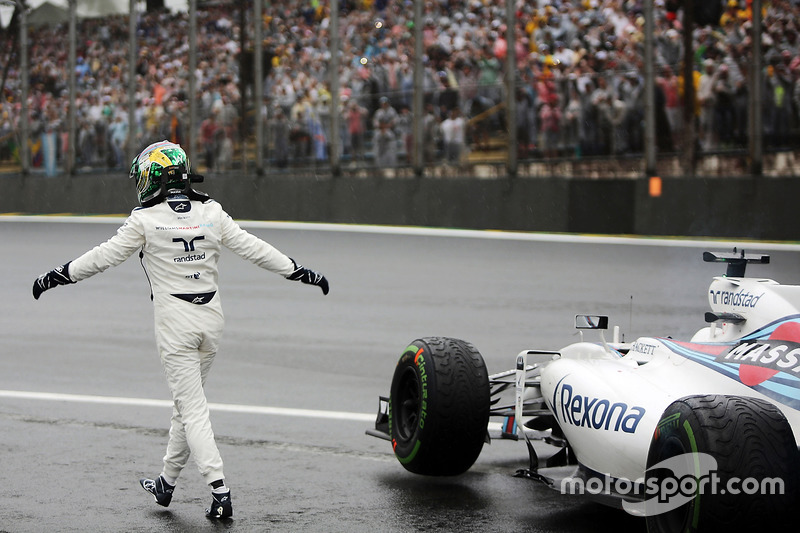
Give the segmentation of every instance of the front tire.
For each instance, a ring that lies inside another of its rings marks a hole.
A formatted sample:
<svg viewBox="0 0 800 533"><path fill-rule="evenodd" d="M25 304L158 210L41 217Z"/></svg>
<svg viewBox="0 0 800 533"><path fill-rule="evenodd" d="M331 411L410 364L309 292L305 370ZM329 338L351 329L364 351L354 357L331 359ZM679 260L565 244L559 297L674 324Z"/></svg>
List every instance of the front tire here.
<svg viewBox="0 0 800 533"><path fill-rule="evenodd" d="M487 434L490 403L490 387L485 363L481 355L470 343L456 339L441 337L428 337L413 341L400 357L392 381L389 404L389 432L396 457L409 472L434 476L448 476L461 474L472 466L480 453Z"/></svg>
<svg viewBox="0 0 800 533"><path fill-rule="evenodd" d="M688 396L672 403L663 414L650 445L647 461L646 486L665 486L678 472L652 467L667 459L679 459L677 464L686 478L697 468L699 453L708 454L716 460L716 469L707 476L711 480L716 476L718 482L713 489L710 482L703 485L703 493L687 494L688 502L674 509L669 509L669 501L657 500L653 494L647 494L646 518L648 533L758 531L779 531L794 520L790 514L797 502L800 459L791 426L778 408L770 402L753 398L719 395ZM768 479L781 479L783 484L783 494L767 494L774 487Z"/></svg>

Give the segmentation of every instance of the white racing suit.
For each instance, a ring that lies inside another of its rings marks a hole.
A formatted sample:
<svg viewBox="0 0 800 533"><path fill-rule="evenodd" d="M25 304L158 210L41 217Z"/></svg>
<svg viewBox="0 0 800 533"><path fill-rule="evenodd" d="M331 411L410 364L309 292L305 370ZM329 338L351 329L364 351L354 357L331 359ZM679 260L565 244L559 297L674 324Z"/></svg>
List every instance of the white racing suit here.
<svg viewBox="0 0 800 533"><path fill-rule="evenodd" d="M183 195L173 195L155 206L135 209L113 237L68 264L71 281L80 281L121 263L141 248L152 290L156 342L173 400L173 411L163 473L172 478L178 478L191 453L207 484L224 478L222 460L214 439L203 385L216 353L224 322L220 296L218 292L218 263L221 247L225 246L242 257L265 269L288 277L294 269L293 261L269 244L240 228L217 202L192 200Z"/></svg>

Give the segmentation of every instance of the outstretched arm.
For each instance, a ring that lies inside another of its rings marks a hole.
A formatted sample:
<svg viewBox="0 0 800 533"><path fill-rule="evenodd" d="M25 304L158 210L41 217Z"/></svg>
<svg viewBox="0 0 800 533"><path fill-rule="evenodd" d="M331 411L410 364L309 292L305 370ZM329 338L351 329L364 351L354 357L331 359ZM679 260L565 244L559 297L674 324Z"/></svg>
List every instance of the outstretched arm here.
<svg viewBox="0 0 800 533"><path fill-rule="evenodd" d="M329 291L329 285L327 279L321 274L297 264L294 259L290 258L268 243L243 229L226 214L222 211L223 244L240 256L263 268L282 275L287 279L313 285L319 286L326 296Z"/></svg>
<svg viewBox="0 0 800 533"><path fill-rule="evenodd" d="M34 281L33 290L33 297L38 300L43 292L57 286L70 284L80 281L121 263L144 244L144 236L133 216L130 216L113 237L77 258L40 276Z"/></svg>

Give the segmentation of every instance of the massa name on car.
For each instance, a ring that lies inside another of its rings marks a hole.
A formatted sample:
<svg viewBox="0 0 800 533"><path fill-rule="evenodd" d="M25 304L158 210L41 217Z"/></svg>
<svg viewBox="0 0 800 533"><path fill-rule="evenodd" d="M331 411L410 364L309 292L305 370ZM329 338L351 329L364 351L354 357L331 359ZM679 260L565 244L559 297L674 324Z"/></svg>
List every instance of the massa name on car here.
<svg viewBox="0 0 800 533"><path fill-rule="evenodd" d="M763 340L743 342L718 356L715 360L719 362L730 362L768 368L784 372L800 373L800 343L770 339Z"/></svg>

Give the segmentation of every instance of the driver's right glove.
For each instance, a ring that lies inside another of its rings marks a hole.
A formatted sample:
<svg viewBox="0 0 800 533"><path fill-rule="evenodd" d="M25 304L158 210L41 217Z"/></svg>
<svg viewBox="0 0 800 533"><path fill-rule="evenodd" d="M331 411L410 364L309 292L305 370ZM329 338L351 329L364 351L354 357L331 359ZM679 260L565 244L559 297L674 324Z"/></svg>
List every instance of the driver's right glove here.
<svg viewBox="0 0 800 533"><path fill-rule="evenodd" d="M286 279L294 281L300 281L305 284L315 285L320 287L324 295L327 295L329 291L329 285L327 280L324 275L297 264L291 257L293 263L295 268L293 272L286 277Z"/></svg>

